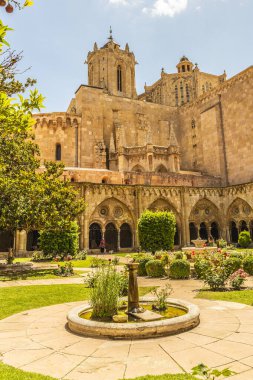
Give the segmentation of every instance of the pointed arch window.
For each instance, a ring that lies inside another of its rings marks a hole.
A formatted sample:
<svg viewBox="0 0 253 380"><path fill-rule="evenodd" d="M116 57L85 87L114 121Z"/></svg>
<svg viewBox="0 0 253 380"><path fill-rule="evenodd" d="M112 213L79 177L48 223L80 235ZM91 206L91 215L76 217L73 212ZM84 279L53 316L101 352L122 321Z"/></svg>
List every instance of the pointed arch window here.
<svg viewBox="0 0 253 380"><path fill-rule="evenodd" d="M175 85L175 103L177 107L178 105L178 87L179 86Z"/></svg>
<svg viewBox="0 0 253 380"><path fill-rule="evenodd" d="M56 149L55 153L56 161L61 161L61 154L62 156L61 148L61 144L56 144Z"/></svg>
<svg viewBox="0 0 253 380"><path fill-rule="evenodd" d="M122 92L122 69L121 65L118 65L117 70L117 90L120 92Z"/></svg>
<svg viewBox="0 0 253 380"><path fill-rule="evenodd" d="M190 95L189 86L190 85L186 84L186 96L188 104L190 101Z"/></svg>

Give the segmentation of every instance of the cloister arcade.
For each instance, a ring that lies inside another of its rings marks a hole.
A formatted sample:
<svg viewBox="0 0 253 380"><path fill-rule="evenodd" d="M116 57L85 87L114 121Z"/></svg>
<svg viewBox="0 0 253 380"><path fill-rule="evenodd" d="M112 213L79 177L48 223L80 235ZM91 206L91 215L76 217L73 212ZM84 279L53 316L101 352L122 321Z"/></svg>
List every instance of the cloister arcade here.
<svg viewBox="0 0 253 380"><path fill-rule="evenodd" d="M89 249L94 250L99 249L100 243L103 238L105 241L105 250L117 252L116 251L133 248L135 244L136 238L135 234L136 228L134 223L134 219L130 210L125 204L115 198L109 198L97 206L91 217L89 227Z"/></svg>
<svg viewBox="0 0 253 380"><path fill-rule="evenodd" d="M174 243L176 248L186 244L191 244L193 240L200 238L207 240L223 238L229 242L234 244L238 242L239 233L245 230L249 231L253 241L253 210L249 203L239 197L229 204L219 208L210 200L206 198L200 199L191 209L188 214L187 221L183 220L183 215L178 203L176 207L168 197L159 196L158 198L152 200L150 204L146 203L146 208L152 210L167 210L173 212L176 217L176 232ZM138 219L136 208L136 203L132 202L130 206L113 196L105 199L97 205L91 206L85 226L80 225L80 233L86 236L85 243L81 247L95 251L99 250L101 240L104 239L106 251L129 251L138 248L137 223ZM16 247L20 252L31 251L39 249L38 245L39 231L30 231L28 234L24 231L17 231L16 236ZM7 252L9 248L13 246L14 235L7 231L0 231L0 252Z"/></svg>

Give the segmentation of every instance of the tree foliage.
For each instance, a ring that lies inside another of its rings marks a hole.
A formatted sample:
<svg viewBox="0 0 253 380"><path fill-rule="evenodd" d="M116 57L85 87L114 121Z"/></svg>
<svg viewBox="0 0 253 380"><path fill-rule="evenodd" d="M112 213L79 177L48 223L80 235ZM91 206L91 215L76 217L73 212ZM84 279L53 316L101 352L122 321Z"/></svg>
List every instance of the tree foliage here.
<svg viewBox="0 0 253 380"><path fill-rule="evenodd" d="M162 211L154 212L146 210L141 216L138 222L138 229L140 245L144 251L155 252L159 250L169 250L173 248L174 244L174 238L176 230L176 220L174 214L170 212L166 211Z"/></svg>
<svg viewBox="0 0 253 380"><path fill-rule="evenodd" d="M23 57L21 52L17 53L16 51L11 50L8 43L5 38L7 32L13 30L2 23L0 19L0 53L1 57L0 68L0 92L3 92L10 96L14 94L20 93L24 93L28 88L36 84L36 79L27 78L24 83L17 79L16 76L23 73L18 69L18 65ZM6 46L6 50L2 49ZM28 69L24 70L27 71Z"/></svg>
<svg viewBox="0 0 253 380"><path fill-rule="evenodd" d="M66 230L76 218L84 209L84 202L80 198L77 190L68 182L63 181L62 177L64 166L49 161L44 163L44 168L41 168L39 149L35 143L32 128L35 122L32 116L33 110L40 110L43 105L43 97L35 90L30 92L30 96L26 98L19 94L16 99L10 98L7 89L0 91L0 229L12 231L19 230L47 229ZM0 22L0 51L7 43L5 38L9 28Z"/></svg>

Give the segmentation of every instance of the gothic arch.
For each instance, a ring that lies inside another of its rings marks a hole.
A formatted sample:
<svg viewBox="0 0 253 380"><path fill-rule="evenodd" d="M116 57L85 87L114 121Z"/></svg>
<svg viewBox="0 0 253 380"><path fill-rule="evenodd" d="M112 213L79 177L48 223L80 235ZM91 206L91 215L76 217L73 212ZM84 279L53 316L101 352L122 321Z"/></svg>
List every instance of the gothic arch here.
<svg viewBox="0 0 253 380"><path fill-rule="evenodd" d="M145 169L140 165L138 164L134 166L131 170L131 172L135 172L140 173L145 172Z"/></svg>
<svg viewBox="0 0 253 380"><path fill-rule="evenodd" d="M176 216L177 217L179 216L177 211L170 201L163 197L160 197L153 201L148 208L149 210L154 211L169 211L173 212Z"/></svg>
<svg viewBox="0 0 253 380"><path fill-rule="evenodd" d="M192 209L189 218L189 222L192 222L199 225L202 223L206 223L209 227L214 222L220 224L221 220L220 213L218 207L212 202L208 199L206 198L202 198L204 199L199 200Z"/></svg>
<svg viewBox="0 0 253 380"><path fill-rule="evenodd" d="M162 164L161 164L156 168L155 172L158 173L168 173L168 171L166 167Z"/></svg>
<svg viewBox="0 0 253 380"><path fill-rule="evenodd" d="M118 199L114 197L108 197L101 202L95 209L91 215L90 220L90 224L95 220L99 222L104 230L108 223L114 223L118 230L123 222L124 222L129 224L133 230L135 226L134 222L134 218L131 210L125 203Z"/></svg>
<svg viewBox="0 0 253 380"><path fill-rule="evenodd" d="M190 241L196 239L196 236L201 238L204 240L212 239L216 240L220 237L221 233L221 228L222 226L220 212L217 206L207 198L202 198L204 199L199 200L192 209L189 218L189 225Z"/></svg>
<svg viewBox="0 0 253 380"><path fill-rule="evenodd" d="M159 196L148 208L149 210L154 211L168 211L173 212L176 218L176 232L174 240L174 243L176 246L181 245L181 220L179 214L176 209L166 198L160 197Z"/></svg>
<svg viewBox="0 0 253 380"><path fill-rule="evenodd" d="M245 220L248 224L253 218L253 212L252 207L249 205L250 204L241 198L236 198L230 205L228 208L227 215L227 219L228 221L232 221L232 219L235 223L239 223L241 220Z"/></svg>

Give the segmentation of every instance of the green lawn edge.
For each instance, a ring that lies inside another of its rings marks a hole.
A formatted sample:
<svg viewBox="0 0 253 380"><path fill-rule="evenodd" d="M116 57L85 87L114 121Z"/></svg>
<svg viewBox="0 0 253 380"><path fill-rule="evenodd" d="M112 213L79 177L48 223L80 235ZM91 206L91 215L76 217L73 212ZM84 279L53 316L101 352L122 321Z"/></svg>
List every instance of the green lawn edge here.
<svg viewBox="0 0 253 380"><path fill-rule="evenodd" d="M233 291L215 291L203 290L198 293L196 297L196 298L212 300L216 300L223 301L232 302L244 304L251 306L253 306L253 290L249 289L245 289L247 290Z"/></svg>

